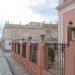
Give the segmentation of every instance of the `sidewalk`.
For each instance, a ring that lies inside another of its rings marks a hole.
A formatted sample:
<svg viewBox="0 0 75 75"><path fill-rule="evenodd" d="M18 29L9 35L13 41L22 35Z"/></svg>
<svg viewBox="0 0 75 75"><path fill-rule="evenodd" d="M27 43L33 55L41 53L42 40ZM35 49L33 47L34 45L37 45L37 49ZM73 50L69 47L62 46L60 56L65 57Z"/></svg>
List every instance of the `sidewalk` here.
<svg viewBox="0 0 75 75"><path fill-rule="evenodd" d="M9 63L14 75L31 75L25 70L26 69L22 67L15 59L11 57L9 51L8 53L4 53L5 56L8 62Z"/></svg>
<svg viewBox="0 0 75 75"><path fill-rule="evenodd" d="M1 48L0 50L0 75L13 75L7 62L1 51Z"/></svg>

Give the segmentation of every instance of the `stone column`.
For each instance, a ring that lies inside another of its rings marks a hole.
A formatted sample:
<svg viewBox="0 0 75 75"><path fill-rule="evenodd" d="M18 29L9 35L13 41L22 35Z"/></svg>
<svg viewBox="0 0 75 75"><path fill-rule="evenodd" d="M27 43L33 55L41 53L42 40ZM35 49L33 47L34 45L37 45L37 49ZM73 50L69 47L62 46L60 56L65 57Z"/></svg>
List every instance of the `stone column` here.
<svg viewBox="0 0 75 75"><path fill-rule="evenodd" d="M14 51L16 54L16 39L15 42L14 47Z"/></svg>
<svg viewBox="0 0 75 75"><path fill-rule="evenodd" d="M43 75L41 73L43 68L44 69L48 70L48 50L46 50L45 45L45 38L44 37L46 36L42 35L41 34L41 38L39 43L38 50L37 55L38 53L37 57L38 55L37 61L38 65L40 68L40 75Z"/></svg>
<svg viewBox="0 0 75 75"><path fill-rule="evenodd" d="M11 56L14 56L14 41L13 39L12 44L11 48L12 48L11 52Z"/></svg>
<svg viewBox="0 0 75 75"><path fill-rule="evenodd" d="M16 54L18 54L18 38L16 41Z"/></svg>
<svg viewBox="0 0 75 75"><path fill-rule="evenodd" d="M24 38L22 38L22 51L21 52L23 52L23 45L25 40ZM23 55L23 54L22 54ZM23 57L23 56L22 56Z"/></svg>
<svg viewBox="0 0 75 75"><path fill-rule="evenodd" d="M26 56L28 62L30 59L30 49L32 37L28 37L28 40L26 46Z"/></svg>
<svg viewBox="0 0 75 75"><path fill-rule="evenodd" d="M19 39L20 47L20 56L22 56L22 41L23 40Z"/></svg>

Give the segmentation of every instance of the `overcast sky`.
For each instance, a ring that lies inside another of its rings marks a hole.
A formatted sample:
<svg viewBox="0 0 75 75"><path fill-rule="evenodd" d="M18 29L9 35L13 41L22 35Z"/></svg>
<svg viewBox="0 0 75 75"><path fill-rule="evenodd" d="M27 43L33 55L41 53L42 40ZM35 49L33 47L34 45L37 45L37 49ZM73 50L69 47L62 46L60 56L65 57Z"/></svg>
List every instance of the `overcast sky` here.
<svg viewBox="0 0 75 75"><path fill-rule="evenodd" d="M15 23L19 24L21 20L22 25L23 24L24 24L28 23L32 21L40 21L41 22L45 20L48 21L52 21L50 20L55 21L59 20L58 19L58 13L56 9L55 9L58 4L58 0L0 0L0 35L1 37L3 26L4 28L5 21L9 21L9 23Z"/></svg>

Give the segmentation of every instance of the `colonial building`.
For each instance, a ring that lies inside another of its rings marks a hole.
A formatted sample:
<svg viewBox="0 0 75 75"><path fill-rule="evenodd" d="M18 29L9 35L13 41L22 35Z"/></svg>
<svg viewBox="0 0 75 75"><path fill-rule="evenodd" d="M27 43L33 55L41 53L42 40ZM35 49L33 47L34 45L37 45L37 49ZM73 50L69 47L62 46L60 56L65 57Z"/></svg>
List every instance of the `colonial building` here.
<svg viewBox="0 0 75 75"><path fill-rule="evenodd" d="M60 75L75 75L75 0L61 0L60 4L57 8L59 13L59 18L58 33L58 40L59 38L58 42L60 43L64 43L64 46L66 46L65 50L63 51L64 55L63 53L64 57L63 55L64 59L63 57L64 65L64 69L62 70L65 70L61 73L64 73Z"/></svg>
<svg viewBox="0 0 75 75"><path fill-rule="evenodd" d="M59 21L58 30L59 34L57 35L59 35L58 39L59 37L59 42L66 43L68 43L68 38L70 38L66 35L68 35L67 32L70 21L74 24L75 24L75 0L61 0L61 2L59 6L57 7L59 14Z"/></svg>
<svg viewBox="0 0 75 75"><path fill-rule="evenodd" d="M37 41L38 42L40 38L40 35L46 35L46 37L45 37L47 42L52 42L50 43L55 42L56 43L58 39L57 38L58 29L57 31L58 27L58 25L56 24L43 23L39 22L30 22L30 23L25 25L17 24L12 24L6 23L3 30L2 39L2 46L4 50L11 50L11 41L18 39L28 39L28 37L32 37L32 41L35 41L33 42Z"/></svg>

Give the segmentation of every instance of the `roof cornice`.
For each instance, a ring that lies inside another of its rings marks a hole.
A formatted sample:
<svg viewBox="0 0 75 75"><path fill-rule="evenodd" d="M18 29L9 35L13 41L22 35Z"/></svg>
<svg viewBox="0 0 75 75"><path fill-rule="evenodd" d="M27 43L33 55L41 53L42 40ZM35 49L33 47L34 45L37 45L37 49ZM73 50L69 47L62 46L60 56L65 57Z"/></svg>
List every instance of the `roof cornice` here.
<svg viewBox="0 0 75 75"><path fill-rule="evenodd" d="M57 7L56 8L57 10L61 10L62 9L70 4L74 3L75 1L75 0L70 0L65 2L64 2Z"/></svg>

